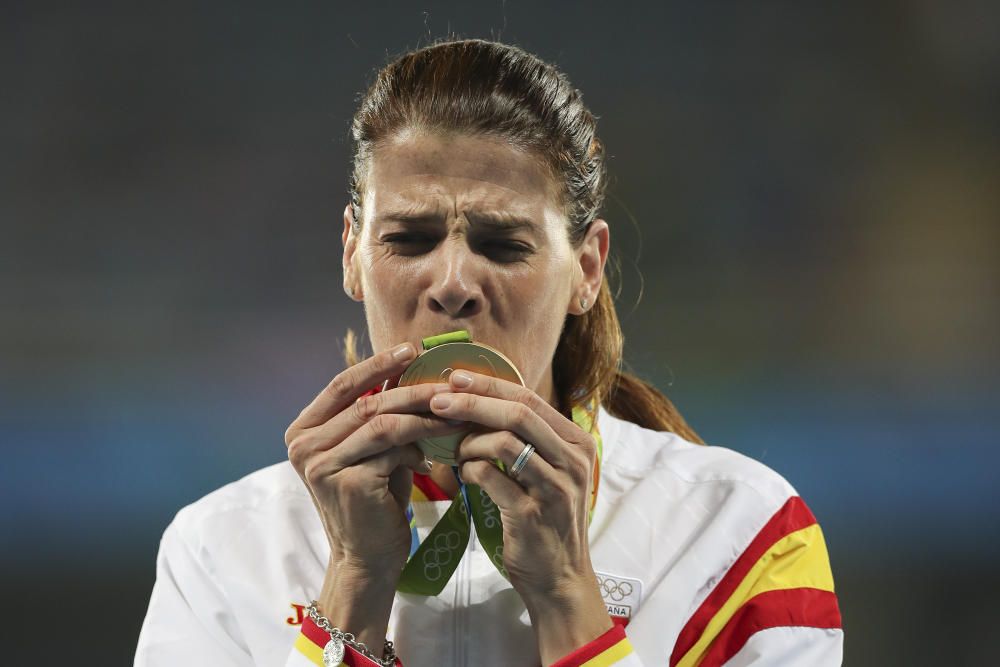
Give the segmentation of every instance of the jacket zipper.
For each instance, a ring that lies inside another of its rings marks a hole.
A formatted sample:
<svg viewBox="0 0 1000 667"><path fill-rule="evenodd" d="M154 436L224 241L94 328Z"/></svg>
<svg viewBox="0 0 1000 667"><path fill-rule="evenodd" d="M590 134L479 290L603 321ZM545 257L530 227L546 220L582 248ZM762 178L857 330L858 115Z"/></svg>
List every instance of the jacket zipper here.
<svg viewBox="0 0 1000 667"><path fill-rule="evenodd" d="M470 540L459 566L457 592L457 600L455 613L456 623L456 661L452 664L464 666L468 664L467 657L467 649L468 639L466 631L467 623L467 612L471 599L471 591L470 562L472 557L471 552L476 551L478 540L476 534L474 522L470 521Z"/></svg>

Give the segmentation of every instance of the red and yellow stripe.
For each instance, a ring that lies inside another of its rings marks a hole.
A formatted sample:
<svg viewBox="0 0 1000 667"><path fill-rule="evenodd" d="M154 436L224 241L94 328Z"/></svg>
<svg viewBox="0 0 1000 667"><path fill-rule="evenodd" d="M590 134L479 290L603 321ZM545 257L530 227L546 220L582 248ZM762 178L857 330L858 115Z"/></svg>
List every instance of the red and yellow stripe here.
<svg viewBox="0 0 1000 667"><path fill-rule="evenodd" d="M414 472L413 477L413 487L411 493L411 500L416 501L449 501L453 499L447 495L429 475Z"/></svg>
<svg viewBox="0 0 1000 667"><path fill-rule="evenodd" d="M609 667L625 657L633 653L632 647L626 636L623 626L615 624L612 628L596 639L554 662L550 667Z"/></svg>
<svg viewBox="0 0 1000 667"><path fill-rule="evenodd" d="M738 652L753 633L767 628L783 626L804 626L822 628L841 628L841 621L827 551L821 530L810 510L798 496L793 496L768 521L685 625L678 637L669 662L671 667L707 667L721 665Z"/></svg>

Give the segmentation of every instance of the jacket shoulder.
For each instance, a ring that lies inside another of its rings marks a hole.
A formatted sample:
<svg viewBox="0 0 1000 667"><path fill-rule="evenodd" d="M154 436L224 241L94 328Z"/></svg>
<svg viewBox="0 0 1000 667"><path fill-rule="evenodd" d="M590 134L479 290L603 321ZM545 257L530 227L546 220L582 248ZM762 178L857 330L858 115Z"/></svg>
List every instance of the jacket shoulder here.
<svg viewBox="0 0 1000 667"><path fill-rule="evenodd" d="M253 471L208 493L178 510L171 522L171 527L192 544L197 543L199 534L209 529L216 520L228 520L235 514L252 515L261 512L280 511L289 504L274 502L278 498L309 501L305 489L290 462L286 460Z"/></svg>
<svg viewBox="0 0 1000 667"><path fill-rule="evenodd" d="M759 497L763 506L773 508L785 502L789 497L798 495L794 486L779 473L758 460L725 446L691 442L672 432L652 430L603 412L601 416L602 435L606 433L610 442L605 442L605 461L602 465L626 481L638 482L653 477L670 486L700 487L715 487L719 490L739 488Z"/></svg>

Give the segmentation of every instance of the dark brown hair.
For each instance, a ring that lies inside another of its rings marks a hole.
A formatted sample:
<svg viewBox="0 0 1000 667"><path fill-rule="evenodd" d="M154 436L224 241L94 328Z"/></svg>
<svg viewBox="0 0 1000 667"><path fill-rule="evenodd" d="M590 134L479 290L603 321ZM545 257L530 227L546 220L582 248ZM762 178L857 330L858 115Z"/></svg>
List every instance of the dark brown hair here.
<svg viewBox="0 0 1000 667"><path fill-rule="evenodd" d="M441 40L403 55L381 69L362 98L350 129L355 149L349 190L356 234L360 231L365 183L374 149L407 128L440 133L461 133L500 140L536 156L562 186L562 207L567 217L569 240L577 249L603 205L606 185L605 147L596 134L596 119L582 102L582 95L558 69L516 46L477 39L462 40ZM568 414L568 405L587 404L592 398L603 404L611 414L654 430L672 432L690 441L704 444L663 393L635 375L622 371L623 336L606 276L596 302L583 316L567 316L553 360L553 380L560 407ZM359 361L354 333L349 329L345 338L345 360L349 366Z"/></svg>

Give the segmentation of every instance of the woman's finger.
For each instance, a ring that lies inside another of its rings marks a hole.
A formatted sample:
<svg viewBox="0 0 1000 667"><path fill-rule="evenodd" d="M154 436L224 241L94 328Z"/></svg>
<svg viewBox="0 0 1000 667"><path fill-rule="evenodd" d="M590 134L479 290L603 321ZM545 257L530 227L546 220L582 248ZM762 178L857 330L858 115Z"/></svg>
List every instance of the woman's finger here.
<svg viewBox="0 0 1000 667"><path fill-rule="evenodd" d="M555 468L566 468L568 461L564 443L547 423L525 403L471 393L442 393L435 396L430 402L430 406L434 413L444 418L453 419L477 423L498 431L503 430L514 432L526 442L533 444L546 461ZM442 407L441 398L448 401L447 407Z"/></svg>
<svg viewBox="0 0 1000 667"><path fill-rule="evenodd" d="M342 469L355 464L363 459L380 453L391 448L405 446L421 438L453 434L468 430L466 425L453 425L441 418L431 415L383 413L377 416L349 435L341 442L319 456L317 465L327 474L332 474Z"/></svg>
<svg viewBox="0 0 1000 667"><path fill-rule="evenodd" d="M341 412L365 392L380 384L388 378L401 373L416 356L415 346L411 343L405 343L399 346L378 353L346 369L333 378L330 382L300 414L289 427L288 432L309 428L324 423ZM286 445L290 438L286 432Z"/></svg>
<svg viewBox="0 0 1000 667"><path fill-rule="evenodd" d="M410 443L399 447L392 447L380 453L361 461L356 465L369 467L378 477L388 477L399 468L403 467L426 475L430 469L424 465L426 459L422 451L414 444Z"/></svg>
<svg viewBox="0 0 1000 667"><path fill-rule="evenodd" d="M362 397L349 407L325 423L312 428L298 436L308 441L310 452L318 452L327 450L337 446L351 434L363 427L381 414L392 414L415 413L430 415L429 402L434 394L448 389L448 385L443 383L427 383L395 388Z"/></svg>
<svg viewBox="0 0 1000 667"><path fill-rule="evenodd" d="M479 459L473 459L465 462L459 466L459 474L463 482L480 486L497 506L506 511L516 507L527 499L528 495L525 489L509 477L490 461Z"/></svg>
<svg viewBox="0 0 1000 667"><path fill-rule="evenodd" d="M504 464L508 478L510 468L525 449L526 443L516 435L508 431L492 431L483 433L473 433L462 440L456 451L456 459L459 466L468 461L479 459L490 461L499 460ZM544 459L537 450L530 455L524 466L513 480L527 490L529 494L541 497L557 473Z"/></svg>
<svg viewBox="0 0 1000 667"><path fill-rule="evenodd" d="M555 433L562 440L571 444L587 445L583 431L572 420L568 419L533 390L507 380L464 369L450 374L449 381L452 391L493 397L524 404L542 419ZM459 385L460 373L472 378L471 385L463 386Z"/></svg>

